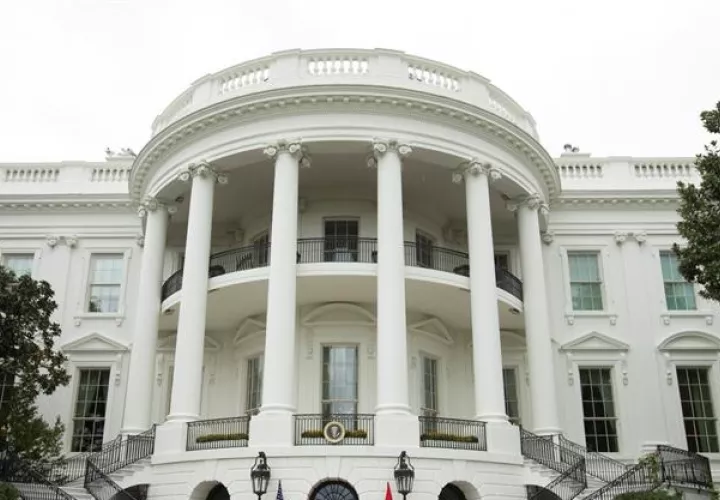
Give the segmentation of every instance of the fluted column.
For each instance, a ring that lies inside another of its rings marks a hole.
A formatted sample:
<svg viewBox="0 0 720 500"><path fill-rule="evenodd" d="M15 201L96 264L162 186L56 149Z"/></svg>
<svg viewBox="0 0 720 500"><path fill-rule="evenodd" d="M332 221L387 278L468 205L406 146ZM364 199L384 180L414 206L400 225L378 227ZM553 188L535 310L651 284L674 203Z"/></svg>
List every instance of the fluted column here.
<svg viewBox="0 0 720 500"><path fill-rule="evenodd" d="M175 349L175 357L169 421L191 421L197 419L200 412L208 285L208 271L211 243L214 191L216 182L226 183L227 179L224 175L216 173L208 163L191 164L188 169L179 176L182 181L192 181L183 273L182 294Z"/></svg>
<svg viewBox="0 0 720 500"><path fill-rule="evenodd" d="M466 206L468 230L468 248L470 268L470 297L474 386L476 419L488 422L506 423L507 419L504 402L502 371L502 360L494 260L494 251L489 194L489 180L499 180L500 172L489 164L471 161L461 165L460 170L453 177L453 182L460 183L464 178L466 189Z"/></svg>
<svg viewBox="0 0 720 500"><path fill-rule="evenodd" d="M553 356L549 324L548 307L540 232L538 217L538 211L546 209L537 194L511 202L507 207L517 212L521 264L522 268L526 344L529 367L533 430L539 434L557 434L561 432L559 425L553 363Z"/></svg>
<svg viewBox="0 0 720 500"><path fill-rule="evenodd" d="M373 156L369 164L377 166L377 253L377 398L376 412L379 416L384 413L410 413L408 388L407 351L407 332L405 290L405 259L402 184L402 158L412 153L409 146L388 140L375 140L373 144Z"/></svg>
<svg viewBox="0 0 720 500"><path fill-rule="evenodd" d="M295 385L296 299L296 267L298 220L298 188L300 163L309 166L309 160L298 141L281 141L276 144L265 148L264 153L275 161L271 231L271 245L267 307L263 391L261 413L292 413L295 408Z"/></svg>
<svg viewBox="0 0 720 500"><path fill-rule="evenodd" d="M149 199L142 204L138 211L139 217L146 217L146 223L139 284L136 300L136 312L134 326L133 342L128 377L127 393L122 432L127 434L138 433L148 429L151 424L151 416L153 385L160 310L163 261L166 245L169 208L155 199Z"/></svg>

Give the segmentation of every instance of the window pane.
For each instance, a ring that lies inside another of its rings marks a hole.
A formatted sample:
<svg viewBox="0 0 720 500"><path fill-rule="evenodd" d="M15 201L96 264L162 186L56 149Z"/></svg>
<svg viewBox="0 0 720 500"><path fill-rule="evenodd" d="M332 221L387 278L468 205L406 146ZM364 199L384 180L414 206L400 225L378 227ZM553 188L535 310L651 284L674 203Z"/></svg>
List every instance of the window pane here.
<svg viewBox="0 0 720 500"><path fill-rule="evenodd" d="M110 369L85 369L80 372L78 391L73 422L73 431L71 443L71 452L98 451L102 445L109 387Z"/></svg>
<svg viewBox="0 0 720 500"><path fill-rule="evenodd" d="M678 389L680 397L688 448L692 452L718 452L718 442L717 429L712 401L709 379L709 369L702 367L677 367L677 373Z"/></svg>
<svg viewBox="0 0 720 500"><path fill-rule="evenodd" d="M518 425L520 424L519 407L519 403L517 391L516 371L512 368L503 368L503 381L505 400L505 410L510 422Z"/></svg>
<svg viewBox="0 0 720 500"><path fill-rule="evenodd" d="M602 283L600 276L598 257L597 252L568 252L568 258L572 306L574 310L603 310Z"/></svg>
<svg viewBox="0 0 720 500"><path fill-rule="evenodd" d="M425 415L437 415L438 411L437 392L437 360L423 356L423 405L422 410Z"/></svg>
<svg viewBox="0 0 720 500"><path fill-rule="evenodd" d="M119 311L120 299L120 294L124 272L124 258L122 254L101 254L91 256L90 272L88 290L88 312L114 313Z"/></svg>
<svg viewBox="0 0 720 500"><path fill-rule="evenodd" d="M612 386L611 372L609 368L581 368L579 372L580 376L580 384L586 442L586 446L590 451L601 452L618 452L617 428Z"/></svg>
<svg viewBox="0 0 720 500"><path fill-rule="evenodd" d="M247 376L246 399L246 411L250 414L256 414L260 409L262 397L262 388L263 368L264 360L263 356L258 356L247 360Z"/></svg>
<svg viewBox="0 0 720 500"><path fill-rule="evenodd" d="M420 232L416 232L416 262L419 266L431 268L433 267L433 259L434 241L431 237Z"/></svg>
<svg viewBox="0 0 720 500"><path fill-rule="evenodd" d="M325 220L325 235L324 248L325 252L324 259L327 262L350 262L357 261L359 221L355 220L341 220Z"/></svg>
<svg viewBox="0 0 720 500"><path fill-rule="evenodd" d="M338 413L346 413L353 414L357 412L358 373L357 354L357 346L323 346L323 353L322 408L323 414Z"/></svg>
<svg viewBox="0 0 720 500"><path fill-rule="evenodd" d="M34 261L34 254L3 254L2 263L4 266L10 269L18 276L26 275L31 275Z"/></svg>

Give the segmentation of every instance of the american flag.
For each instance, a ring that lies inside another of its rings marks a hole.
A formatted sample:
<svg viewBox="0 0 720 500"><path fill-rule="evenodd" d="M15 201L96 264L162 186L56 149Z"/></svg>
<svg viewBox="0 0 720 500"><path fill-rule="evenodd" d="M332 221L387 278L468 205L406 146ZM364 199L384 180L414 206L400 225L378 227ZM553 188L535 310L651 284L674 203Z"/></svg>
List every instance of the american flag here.
<svg viewBox="0 0 720 500"><path fill-rule="evenodd" d="M284 500L282 489L281 479L278 482L278 487L277 491L276 500Z"/></svg>

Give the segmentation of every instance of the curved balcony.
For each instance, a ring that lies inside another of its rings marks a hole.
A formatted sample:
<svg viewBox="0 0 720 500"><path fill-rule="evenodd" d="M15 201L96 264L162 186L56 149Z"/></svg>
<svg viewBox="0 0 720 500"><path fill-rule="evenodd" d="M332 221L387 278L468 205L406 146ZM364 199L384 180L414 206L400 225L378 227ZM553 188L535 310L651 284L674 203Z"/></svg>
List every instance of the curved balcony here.
<svg viewBox="0 0 720 500"><path fill-rule="evenodd" d="M324 263L376 263L378 258L376 238L304 238L297 241L297 264ZM407 266L418 267L465 276L469 276L470 270L468 253L435 246L419 246L414 242L405 242L405 261ZM212 255L210 259L209 272L210 278L232 273L268 266L270 261L270 243L254 245L225 251ZM501 268L495 268L496 286L523 301L522 281L510 272ZM162 286L162 301L182 289L182 269L170 276Z"/></svg>

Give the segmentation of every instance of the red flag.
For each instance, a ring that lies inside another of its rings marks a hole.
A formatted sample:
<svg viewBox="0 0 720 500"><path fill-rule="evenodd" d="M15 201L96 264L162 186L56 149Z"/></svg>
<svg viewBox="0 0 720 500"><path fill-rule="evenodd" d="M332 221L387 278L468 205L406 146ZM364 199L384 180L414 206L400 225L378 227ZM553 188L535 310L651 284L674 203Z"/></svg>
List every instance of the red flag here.
<svg viewBox="0 0 720 500"><path fill-rule="evenodd" d="M386 492L385 496L385 500L393 500L393 498L389 482L387 482Z"/></svg>

